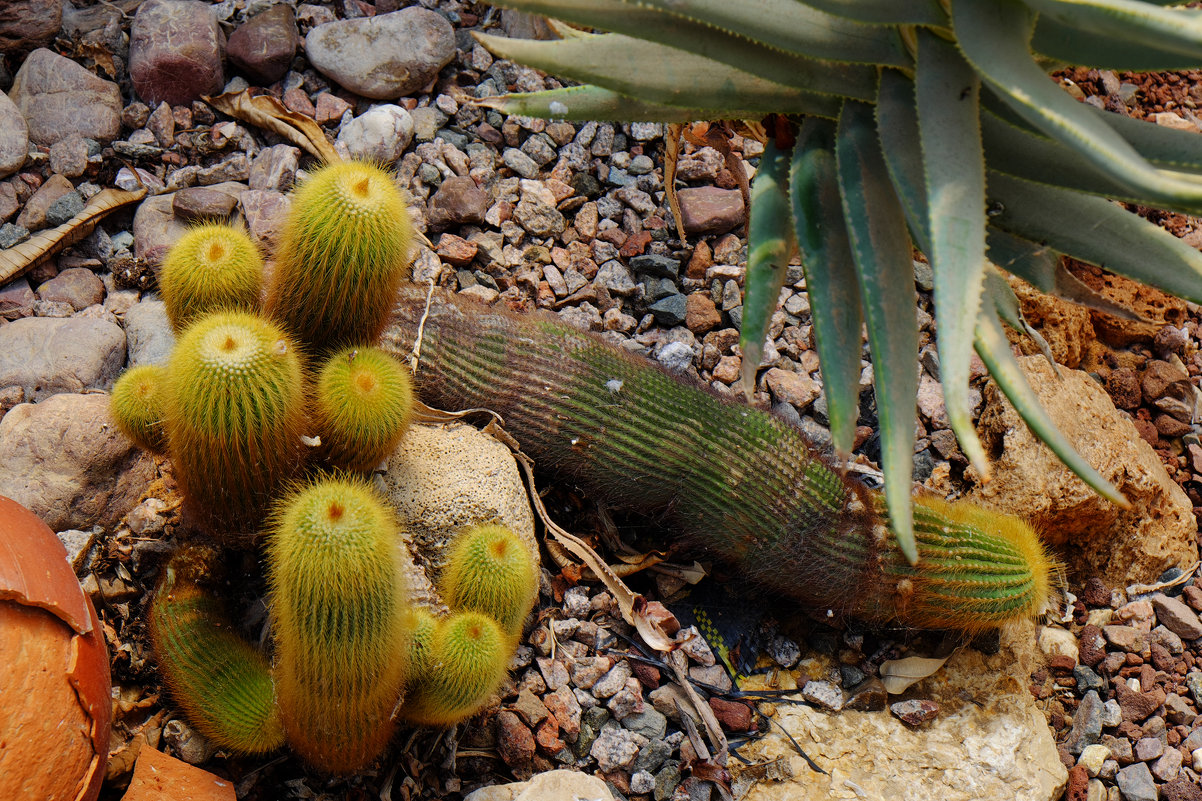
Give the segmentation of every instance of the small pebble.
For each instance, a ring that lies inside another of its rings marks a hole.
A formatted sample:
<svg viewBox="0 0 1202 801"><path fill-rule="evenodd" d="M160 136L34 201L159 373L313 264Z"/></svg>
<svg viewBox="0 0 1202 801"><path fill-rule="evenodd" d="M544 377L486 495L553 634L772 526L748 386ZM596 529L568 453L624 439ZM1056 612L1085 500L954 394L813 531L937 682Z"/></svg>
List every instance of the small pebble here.
<svg viewBox="0 0 1202 801"><path fill-rule="evenodd" d="M889 707L892 714L908 725L916 727L935 718L939 712L939 704L929 700L908 700L894 703Z"/></svg>

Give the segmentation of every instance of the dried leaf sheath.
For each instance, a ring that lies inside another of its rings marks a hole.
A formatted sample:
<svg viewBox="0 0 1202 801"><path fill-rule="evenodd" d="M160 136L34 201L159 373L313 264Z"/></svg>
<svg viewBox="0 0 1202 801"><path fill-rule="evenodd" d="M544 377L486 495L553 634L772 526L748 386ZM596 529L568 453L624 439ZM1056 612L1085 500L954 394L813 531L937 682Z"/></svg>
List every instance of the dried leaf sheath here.
<svg viewBox="0 0 1202 801"><path fill-rule="evenodd" d="M752 581L810 607L882 621L896 620L912 626L980 629L1039 611L1046 598L1050 566L1033 532L1023 522L971 507L918 500L915 523L920 563L911 568L887 532L877 496L824 464L797 428L778 418L673 377L650 363L548 317L510 315L458 298L436 295L424 331L417 387L426 402L451 408L488 407L502 414L508 429L542 467L566 476L610 502L639 512L664 514L689 544L735 566ZM382 346L399 357L408 354L424 309L426 292L408 287L401 292Z"/></svg>

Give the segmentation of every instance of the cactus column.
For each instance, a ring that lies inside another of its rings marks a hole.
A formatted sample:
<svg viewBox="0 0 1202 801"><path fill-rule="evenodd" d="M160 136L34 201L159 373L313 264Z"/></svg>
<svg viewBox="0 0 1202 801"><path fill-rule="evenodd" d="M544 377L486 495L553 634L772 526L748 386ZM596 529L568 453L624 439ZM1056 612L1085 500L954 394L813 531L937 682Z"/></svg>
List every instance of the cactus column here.
<svg viewBox="0 0 1202 801"><path fill-rule="evenodd" d="M425 401L450 408L488 407L500 413L508 429L543 468L567 475L601 497L636 511L666 514L689 545L734 565L750 580L810 607L869 619L922 627L978 630L1039 612L1048 598L1051 565L1033 531L1020 520L969 506L916 498L915 523L920 559L912 568L889 534L879 497L819 459L800 430L776 416L721 398L707 388L672 377L654 365L546 316L521 317L437 294L425 323L417 385ZM408 288L400 294L382 346L400 356L409 352L425 307L425 292Z"/></svg>

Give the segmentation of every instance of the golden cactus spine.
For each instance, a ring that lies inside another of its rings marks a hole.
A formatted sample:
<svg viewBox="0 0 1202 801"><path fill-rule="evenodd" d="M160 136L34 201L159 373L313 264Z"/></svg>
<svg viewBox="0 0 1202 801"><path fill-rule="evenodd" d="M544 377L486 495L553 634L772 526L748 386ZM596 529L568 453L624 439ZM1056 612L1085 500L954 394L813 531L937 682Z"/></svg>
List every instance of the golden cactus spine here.
<svg viewBox="0 0 1202 801"><path fill-rule="evenodd" d="M263 260L256 245L244 229L223 224L209 223L193 227L171 247L164 259L158 282L170 324L177 335L200 316L216 311L254 311L259 307L263 277Z"/></svg>
<svg viewBox="0 0 1202 801"><path fill-rule="evenodd" d="M451 725L469 717L487 704L506 675L515 640L491 617L477 612L466 611L455 613L437 623L429 651L429 667L424 676L416 676L400 712L406 719L426 725Z"/></svg>
<svg viewBox="0 0 1202 801"><path fill-rule="evenodd" d="M166 376L164 368L159 365L139 365L125 370L114 384L110 400L111 412L120 431L138 446L146 450L161 454L166 452L167 438L165 425L163 395Z"/></svg>
<svg viewBox="0 0 1202 801"><path fill-rule="evenodd" d="M456 536L440 581L440 590L443 600L452 610L480 612L491 617L510 635L517 636L537 597L538 577L536 564L527 546L507 527L495 523L468 528Z"/></svg>
<svg viewBox="0 0 1202 801"><path fill-rule="evenodd" d="M303 465L304 404L302 360L293 341L274 324L258 316L242 312L221 312L206 316L189 327L178 341L169 363L165 401L168 444L187 515L227 542L245 544L250 541L277 489Z"/></svg>
<svg viewBox="0 0 1202 801"><path fill-rule="evenodd" d="M274 511L267 543L269 603L273 618L276 653L276 686L288 743L310 764L330 773L346 773L366 765L382 751L394 731L392 713L401 697L409 639L408 589L403 577L398 527L391 512L365 481L350 477L321 479L283 498Z"/></svg>
<svg viewBox="0 0 1202 801"><path fill-rule="evenodd" d="M320 352L329 352L342 346L373 343L386 323L395 290L410 274L411 227L404 198L390 174L373 165L360 162L339 162L323 167L303 182L292 194L292 205L276 257L276 266L267 292L267 312L302 342Z"/></svg>
<svg viewBox="0 0 1202 801"><path fill-rule="evenodd" d="M322 442L322 453L331 466L356 471L368 471L380 464L394 448L409 424L413 403L413 396L408 371L391 356L371 346L351 347L338 350L323 364L315 381L313 415L315 429Z"/></svg>

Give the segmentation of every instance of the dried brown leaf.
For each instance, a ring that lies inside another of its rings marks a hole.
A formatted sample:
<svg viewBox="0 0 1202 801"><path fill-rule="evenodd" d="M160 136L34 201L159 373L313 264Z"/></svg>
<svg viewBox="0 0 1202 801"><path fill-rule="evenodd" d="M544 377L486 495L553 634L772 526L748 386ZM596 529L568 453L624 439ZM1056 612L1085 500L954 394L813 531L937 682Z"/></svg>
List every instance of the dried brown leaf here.
<svg viewBox="0 0 1202 801"><path fill-rule="evenodd" d="M913 656L898 660L887 660L880 665L880 676L888 694L900 694L914 684L932 675L942 668L949 657L935 658Z"/></svg>
<svg viewBox="0 0 1202 801"><path fill-rule="evenodd" d="M31 269L64 248L88 236L101 219L119 208L142 199L146 193L145 188L129 191L110 188L103 190L91 198L80 213L56 228L40 231L21 244L0 251L0 285L5 283Z"/></svg>
<svg viewBox="0 0 1202 801"><path fill-rule="evenodd" d="M324 132L313 119L288 109L280 101L269 95L254 95L251 88L240 92L208 96L203 99L217 110L243 121L274 132L288 141L304 149L324 162L329 163L340 161L340 157L326 138Z"/></svg>

